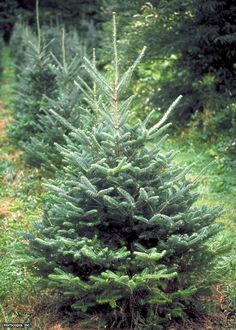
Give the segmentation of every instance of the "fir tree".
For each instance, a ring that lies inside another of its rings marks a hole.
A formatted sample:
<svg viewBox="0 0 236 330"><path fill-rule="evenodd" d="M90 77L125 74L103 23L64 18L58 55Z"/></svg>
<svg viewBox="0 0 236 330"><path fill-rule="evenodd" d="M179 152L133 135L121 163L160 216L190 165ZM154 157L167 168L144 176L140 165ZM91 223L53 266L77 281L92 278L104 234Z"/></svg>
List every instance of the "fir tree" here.
<svg viewBox="0 0 236 330"><path fill-rule="evenodd" d="M15 111L15 120L9 131L9 137L19 145L23 151L23 157L26 162L33 166L45 166L51 170L55 170L55 165L59 166L61 162L61 158L54 143L64 144L64 138L70 130L54 117L47 111L51 108L69 121L75 123L80 123L79 116L82 115L80 97L80 91L78 87L74 82L80 71L81 77L81 58L86 52L86 48L85 43L79 40L77 32L73 30L66 32L64 28L61 30L59 26L50 29L40 28L38 9L36 5L37 29L37 35L34 34L30 28L21 23L18 23L12 37L11 44L11 50L15 55L15 61L17 66L18 76L17 93ZM21 45L17 50L17 44Z"/></svg>
<svg viewBox="0 0 236 330"><path fill-rule="evenodd" d="M52 170L55 169L55 165L59 166L61 162L61 157L55 143L62 145L65 143L65 137L70 131L67 124L66 126L48 111L52 109L69 123L78 126L83 122L79 116L83 116L83 112L81 109L81 90L75 82L80 72L81 76L81 61L82 55L85 55L85 48L81 45L75 48L77 53L69 62L66 55L70 54L69 59L71 58L70 48L66 49L66 38L65 31L63 28L62 32L61 53L57 52L60 58L58 58L52 53L52 71L55 75L55 79L57 90L57 94L56 98L46 98L47 102L37 121L37 130L27 143L26 141L23 146L24 154L24 158L30 165L39 166L43 165Z"/></svg>
<svg viewBox="0 0 236 330"><path fill-rule="evenodd" d="M35 43L35 37L33 32L29 26L20 18L15 24L14 27L9 44L10 52L11 57L14 62L15 67L16 77L18 79L20 79L21 73L25 68L27 66L28 48L30 44L29 40L30 41L34 43Z"/></svg>
<svg viewBox="0 0 236 330"><path fill-rule="evenodd" d="M47 182L49 200L36 234L29 236L29 247L26 258L32 268L42 276L42 285L61 292L76 312L101 313L106 321L106 326L110 329L153 329L173 318L181 316L188 303L199 289L208 284L207 273L212 266L213 254L207 247L208 240L219 232L221 226L213 222L220 213L219 208L193 207L198 195L194 190L196 184L185 177L190 168L182 168L173 164L172 160L176 152L170 151L165 153L161 151L161 146L166 138L164 132L170 124L164 124L180 97L175 101L161 120L153 126L149 127L150 114L144 121L132 122L131 106L133 97L125 98L125 92L133 72L144 54L144 49L132 66L121 77L118 68L115 16L113 18L114 24L114 76L112 82L99 72L94 64L85 58L85 67L94 82L93 89L81 87L86 95L88 104L97 115L96 123L91 130L81 129L73 129L66 147L60 148L66 164L59 178Z"/></svg>
<svg viewBox="0 0 236 330"><path fill-rule="evenodd" d="M14 112L15 110L14 119L15 119L9 130L9 136L17 145L21 146L31 138L38 130L38 119L42 109L46 107L47 101L46 97L56 98L57 87L50 54L48 50L49 45L44 43L39 24L38 10L36 11L37 19L37 36L29 30L26 30L25 37L29 39L23 43L26 45L25 50L23 46L22 50L24 53L24 57L23 66L21 63L18 78L18 83L16 89L16 94Z"/></svg>
<svg viewBox="0 0 236 330"><path fill-rule="evenodd" d="M18 83L16 89L16 97L14 101L14 121L10 128L9 133L10 138L18 145L22 145L26 141L38 130L37 126L38 118L43 108L45 108L47 103L45 96L52 98L56 96L55 74L52 67L50 57L47 50L47 46L39 46L35 40L27 46L26 63L24 69L20 73L18 77Z"/></svg>

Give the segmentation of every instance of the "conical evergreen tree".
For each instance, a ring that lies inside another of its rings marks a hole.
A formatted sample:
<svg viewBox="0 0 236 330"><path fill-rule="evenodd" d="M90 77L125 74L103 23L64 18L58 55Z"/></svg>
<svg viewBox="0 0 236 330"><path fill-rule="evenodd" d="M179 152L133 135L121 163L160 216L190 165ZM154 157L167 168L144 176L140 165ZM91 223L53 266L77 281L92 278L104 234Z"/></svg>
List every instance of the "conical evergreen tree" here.
<svg viewBox="0 0 236 330"><path fill-rule="evenodd" d="M32 30L31 29L21 18L15 23L9 44L11 58L14 60L15 70L15 71L17 78L18 78L20 74L24 69L27 63L26 59L27 49L29 46L29 40L30 40L34 39Z"/></svg>
<svg viewBox="0 0 236 330"><path fill-rule="evenodd" d="M47 185L50 193L43 217L36 234L29 236L29 248L26 258L33 269L43 277L42 284L46 287L53 288L66 296L75 312L101 313L106 321L106 327L110 329L159 329L160 325L175 317L181 316L188 302L201 287L207 284L207 271L212 267L213 253L207 247L207 241L220 230L221 226L213 222L220 212L217 208L199 207L192 206L199 195L193 190L196 184L185 177L190 168L181 168L173 164L174 151L163 153L160 148L166 137L163 133L169 125L165 123L171 111L180 98L175 101L166 114L154 127L148 127L149 117L143 122L132 123L130 110L133 97L125 98L125 92L133 71L143 56L144 50L132 66L120 77L118 65L115 20L114 14L114 76L112 81L100 74L93 63L85 58L85 68L94 81L94 88L84 90L88 103L97 114L97 120L92 130L74 129L65 147L60 148L66 164L59 178L50 181Z"/></svg>
<svg viewBox="0 0 236 330"><path fill-rule="evenodd" d="M61 156L55 145L55 143L62 145L65 143L65 137L70 131L68 128L68 124L64 125L53 116L48 109L52 109L62 117L66 119L70 123L76 126L82 123L80 116L83 116L83 112L81 109L81 92L75 81L78 75L81 74L81 61L82 55L85 55L85 48L81 46L77 48L77 54L69 63L67 57L68 51L65 45L65 32L63 28L61 47L61 61L52 53L52 71L55 75L55 82L57 95L55 99L46 97L45 109L42 110L37 120L37 130L27 143L26 141L23 146L24 154L24 158L30 165L39 166L43 165L52 170L56 165L59 166L61 162Z"/></svg>
<svg viewBox="0 0 236 330"><path fill-rule="evenodd" d="M77 32L74 29L66 33L64 27L61 40L61 30L59 26L48 30L40 28L38 6L36 2L37 34L36 36L30 28L19 23L11 41L11 48L13 53L15 53L15 60L18 72L18 82L16 90L15 115L15 120L9 131L9 137L19 145L23 151L23 157L25 161L34 166L38 167L42 165L55 171L55 165L59 166L61 162L61 158L54 143L56 142L62 145L65 142L64 137L69 131L67 126L62 125L60 121L56 120L48 111L51 108L69 121L80 125L79 115L82 116L79 87L74 82L78 74L81 70L81 59L86 53L86 48L84 42L79 41ZM21 46L16 50L18 42Z"/></svg>
<svg viewBox="0 0 236 330"><path fill-rule="evenodd" d="M26 30L24 36L28 40L23 42L23 46L22 51L24 55L23 58L23 66L21 63L18 77L18 81L16 89L14 121L9 130L9 136L17 145L21 146L33 136L38 129L37 125L39 116L43 108L45 108L47 103L45 96L48 97L55 98L57 94L57 87L50 54L48 50L48 45L45 44L39 26L39 18L38 21L38 30L37 35L33 34L30 30Z"/></svg>

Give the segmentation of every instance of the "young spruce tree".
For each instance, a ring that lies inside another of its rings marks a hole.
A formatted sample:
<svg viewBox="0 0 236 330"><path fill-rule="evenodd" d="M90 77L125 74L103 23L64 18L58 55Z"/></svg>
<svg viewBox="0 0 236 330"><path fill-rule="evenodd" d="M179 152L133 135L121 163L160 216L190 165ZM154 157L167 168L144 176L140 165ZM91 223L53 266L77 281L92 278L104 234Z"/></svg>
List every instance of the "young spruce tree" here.
<svg viewBox="0 0 236 330"><path fill-rule="evenodd" d="M71 130L59 120L48 111L52 109L58 114L76 127L80 126L82 122L80 117L84 115L81 109L81 91L75 81L80 73L81 76L81 59L85 53L85 49L81 44L77 46L77 54L71 60L67 61L67 56L68 52L66 48L65 39L66 36L64 28L62 31L61 54L57 53L62 58L61 60L51 53L52 58L51 65L52 71L55 76L55 83L57 91L57 95L53 98L45 97L45 107L41 109L41 112L37 119L37 129L32 137L30 137L29 141L24 143L23 147L24 153L24 159L30 164L34 166L44 166L51 170L55 169L55 165L60 167L61 161L61 156L58 149L55 144L56 143L61 145L65 144L65 137Z"/></svg>
<svg viewBox="0 0 236 330"><path fill-rule="evenodd" d="M27 63L26 55L28 54L27 49L29 46L29 40L33 40L33 32L31 28L20 18L15 24L12 33L11 38L9 44L10 53L11 57L14 61L15 68L15 72L18 79L19 78Z"/></svg>
<svg viewBox="0 0 236 330"><path fill-rule="evenodd" d="M15 122L11 125L8 136L20 146L23 151L23 157L26 162L33 166L39 167L43 166L51 170L55 170L55 166L60 166L62 157L55 146L55 141L62 146L65 142L64 136L69 133L68 125L65 126L47 111L51 108L61 116L71 122L76 126L81 124L80 116L82 115L80 97L81 93L79 88L74 82L81 71L81 59L86 52L85 44L78 38L78 34L73 30L66 32L58 26L47 30L40 27L38 5L36 2L37 36L27 27L22 24L18 24L11 41L11 47L12 51L15 55L15 60L18 70L18 82L16 91L17 93L15 105ZM19 41L21 46L17 48Z"/></svg>
<svg viewBox="0 0 236 330"><path fill-rule="evenodd" d="M19 71L16 89L16 94L14 112L14 121L9 130L8 134L12 141L14 142L22 148L24 148L24 144L28 142L31 137L39 130L38 125L38 119L48 102L46 97L55 98L57 94L57 89L55 75L53 68L50 54L48 50L48 46L44 41L41 33L39 24L38 7L37 5L37 35L33 33L28 29L24 30L25 32L23 36L21 52L24 54L23 59L23 63L19 64L18 71ZM19 62L19 57L15 59ZM25 38L29 38L26 41Z"/></svg>
<svg viewBox="0 0 236 330"><path fill-rule="evenodd" d="M145 120L133 124L131 108L133 96L126 98L125 92L133 71L143 56L144 50L132 66L120 77L118 67L115 17L114 13L114 74L112 82L98 72L94 64L85 58L85 68L94 81L94 89L82 87L86 95L88 103L97 115L97 120L92 130L74 129L66 147L60 148L66 164L59 178L52 180L47 184L50 194L43 218L39 225L37 233L29 236L29 250L26 257L31 267L42 276L42 284L63 294L76 313L100 314L106 319L106 329L158 329L163 324L174 318L182 315L188 303L199 289L207 285L207 272L212 267L213 253L208 249L207 244L210 238L220 231L221 226L213 222L220 213L219 209L193 206L198 196L193 190L196 184L185 177L190 168L181 168L172 163L175 151L163 153L160 148L166 137L163 133L169 125L165 121L180 97L174 102L165 115L155 126L149 127L148 123L150 116Z"/></svg>

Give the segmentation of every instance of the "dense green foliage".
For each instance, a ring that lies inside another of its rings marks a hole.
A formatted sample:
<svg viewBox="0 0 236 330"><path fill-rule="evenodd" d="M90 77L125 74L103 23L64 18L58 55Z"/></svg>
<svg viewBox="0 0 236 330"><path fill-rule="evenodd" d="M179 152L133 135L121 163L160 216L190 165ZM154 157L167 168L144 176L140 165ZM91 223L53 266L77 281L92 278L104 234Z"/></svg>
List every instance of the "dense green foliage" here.
<svg viewBox="0 0 236 330"><path fill-rule="evenodd" d="M72 56L70 49L65 48L64 38L64 34L61 49L61 61L52 54L52 61L51 66L55 76L55 89L57 94L46 98L46 104L43 105L41 115L37 117L34 123L36 128L34 134L28 135L29 139L22 145L24 152L24 159L32 165L39 166L42 164L52 169L51 166L55 167L55 165L59 166L61 162L61 157L56 147L55 143L62 145L65 143L65 137L69 131L68 127L70 123L77 127L81 126L81 113L80 90L74 81L81 72L81 58L83 54L83 47L75 47L77 54L68 63L67 60L66 55ZM62 117L68 120L67 126L49 113L50 108ZM78 53L80 49L81 54Z"/></svg>
<svg viewBox="0 0 236 330"><path fill-rule="evenodd" d="M80 68L78 61L75 60L70 68L70 71L65 70L66 68L62 67L58 67L57 73L55 77L57 84L57 98L53 99L48 98L42 109L41 115L36 118L37 122L36 131L30 135L30 139L22 144L22 148L24 151L24 159L30 164L38 167L43 164L45 166L52 169L50 165L59 165L61 161L61 157L56 147L55 143L62 145L65 143L65 136L69 133L68 126L64 125L49 113L49 109L54 109L59 114L65 118L70 122L73 122L76 127L80 124L80 114L81 112L78 105L78 101L80 98L80 92L78 87L74 83L73 78Z"/></svg>
<svg viewBox="0 0 236 330"><path fill-rule="evenodd" d="M85 68L93 80L97 94L88 88L86 94L88 103L97 116L92 130L74 129L65 147L61 149L66 165L57 179L50 181L47 185L50 193L43 218L36 233L29 238L29 248L25 257L27 261L42 277L42 286L58 290L68 298L67 302L78 312L102 313L109 328L157 328L174 318L183 316L197 291L209 284L206 275L213 268L212 260L215 254L206 246L209 239L221 230L221 226L213 221L221 213L218 208L192 207L198 196L194 191L195 183L185 179L189 168L182 168L173 164L174 151L163 153L160 148L165 138L162 134L169 125L163 125L174 104L156 125L149 127L148 119L130 125L132 97L123 98L132 73L142 57L143 52L132 66L121 76L119 75L116 42L114 36L114 73L112 81L101 75L89 60L85 58ZM152 142L152 147L147 146Z"/></svg>
<svg viewBox="0 0 236 330"><path fill-rule="evenodd" d="M14 27L11 38L9 43L11 55L14 60L16 68L16 70L15 68L16 74L20 73L26 64L27 49L29 44L29 40L33 39L32 32L26 24L21 22L17 22ZM35 43L35 38L34 41Z"/></svg>
<svg viewBox="0 0 236 330"><path fill-rule="evenodd" d="M44 29L40 30L38 37L28 28L21 24L18 24L18 29L14 31L11 43L11 52L15 54L18 76L18 84L16 89L17 95L15 99L15 120L10 128L9 133L10 138L21 147L24 152L23 158L30 164L36 166L42 165L49 167L60 164L61 158L54 143L64 144L64 137L68 130L62 123L54 118L48 113L49 109L53 109L76 126L80 125L80 105L79 100L80 88L74 83L79 73L82 77L81 68L81 58L86 52L86 47L79 40L76 31L70 31L67 33L59 28L52 28L47 31Z"/></svg>
<svg viewBox="0 0 236 330"><path fill-rule="evenodd" d="M147 48L147 54L143 64L140 68L137 77L137 82L133 86L133 91L140 93L140 101L144 100L145 107L136 106L139 117L154 108L164 112L166 99L177 97L180 93L184 95L184 101L174 114L178 123L189 123L190 119L196 123L195 129L203 131L202 138L216 137L216 133L228 134L231 138L225 141L224 148L229 148L234 139L235 108L235 62L236 58L235 47L236 42L235 31L236 7L233 1L172 1L171 2L163 0L138 6L138 1L128 5L116 2L117 6L124 16L121 20L120 36L121 40L120 46L123 51L123 59L125 63L128 53L132 58L136 44L141 49L145 44ZM148 88L144 92L142 88L148 84ZM110 31L108 22L106 29Z"/></svg>
<svg viewBox="0 0 236 330"><path fill-rule="evenodd" d="M15 140L17 144L26 141L38 130L37 126L38 118L43 107L47 102L45 97L56 97L55 75L47 49L47 45L43 44L39 40L35 35L31 34L32 38L30 43L28 43L25 52L25 61L21 65L18 76L18 82L16 91L18 96L15 100L15 120L10 131L11 138ZM29 39L30 34L28 34Z"/></svg>

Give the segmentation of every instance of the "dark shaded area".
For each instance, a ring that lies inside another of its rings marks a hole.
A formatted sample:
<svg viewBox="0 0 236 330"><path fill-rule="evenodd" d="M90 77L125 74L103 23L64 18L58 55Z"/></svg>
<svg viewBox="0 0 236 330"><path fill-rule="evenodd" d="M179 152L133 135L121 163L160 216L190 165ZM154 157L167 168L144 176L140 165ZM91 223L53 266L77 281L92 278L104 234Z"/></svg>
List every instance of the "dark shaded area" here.
<svg viewBox="0 0 236 330"><path fill-rule="evenodd" d="M77 26L83 33L83 27L86 22L91 22L96 25L102 22L103 20L101 13L101 2L97 0L81 1L74 0L64 1L51 1L41 0L39 4L40 18L41 24L47 24L52 25L56 23L62 23L66 25L70 25ZM11 36L12 30L16 21L20 16L32 26L35 24L35 0L0 0L0 31L5 41L8 42Z"/></svg>
<svg viewBox="0 0 236 330"><path fill-rule="evenodd" d="M11 33L16 19L19 6L17 1L15 0L1 0L0 3L0 35L1 33L6 43L10 40Z"/></svg>

